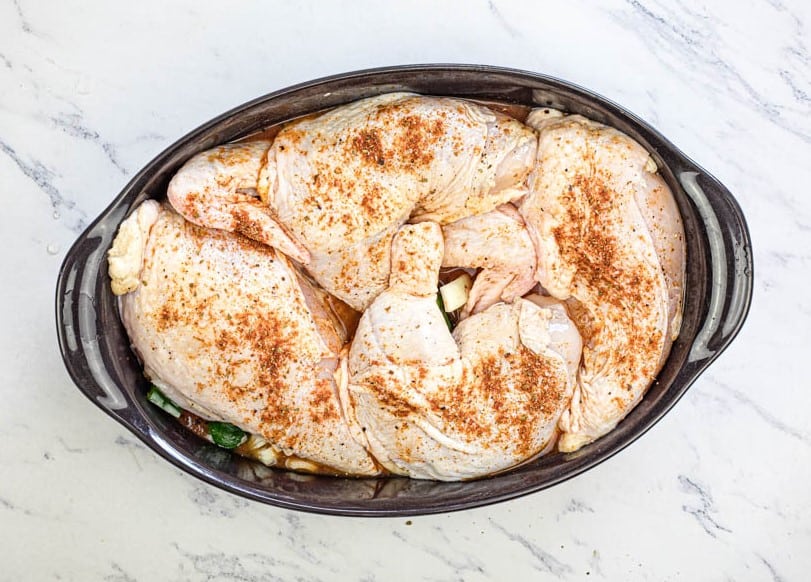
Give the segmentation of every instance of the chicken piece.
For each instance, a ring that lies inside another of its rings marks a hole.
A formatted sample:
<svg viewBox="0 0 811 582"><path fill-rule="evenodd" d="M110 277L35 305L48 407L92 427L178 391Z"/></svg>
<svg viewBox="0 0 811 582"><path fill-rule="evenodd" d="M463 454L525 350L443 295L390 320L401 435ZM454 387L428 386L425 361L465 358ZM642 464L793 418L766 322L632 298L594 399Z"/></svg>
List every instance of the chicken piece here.
<svg viewBox="0 0 811 582"><path fill-rule="evenodd" d="M278 239L291 246L279 233L286 233L309 253L308 271L326 290L361 311L388 285L391 238L405 221L433 221L446 224L468 216L489 212L499 205L523 195L538 143L533 132L515 120L469 101L395 92L358 101L314 117L292 122L280 131L268 149L266 141L253 146L224 146L192 158L172 180L168 199L179 212L196 223L252 235L252 229L264 233L266 224L255 224L256 215L230 220L229 215L253 207L256 201L233 197L235 188L253 188L269 208L268 215L279 224L270 237L258 236L257 240ZM241 168L238 179L231 180L232 166ZM237 162L221 162L235 154ZM246 151L249 162L240 160Z"/></svg>
<svg viewBox="0 0 811 582"><path fill-rule="evenodd" d="M345 412L375 458L390 472L425 479L456 480L480 477L508 469L543 452L557 435L557 423L571 396L580 355L580 337L562 305L519 299L512 304L499 303L462 321L451 334L435 301L438 273L443 254L442 232L436 223L403 226L393 242L391 284L363 314L349 352L350 381L341 397Z"/></svg>
<svg viewBox="0 0 811 582"><path fill-rule="evenodd" d="M166 206L148 200L121 226L149 215L153 222L145 243L142 265L133 264L139 286L119 298L122 320L147 377L181 407L207 419L232 423L269 441L280 465L300 458L337 472L359 475L377 475L378 469L366 450L351 437L337 397L337 383L346 382L338 355L348 338L322 293L300 274L281 252L242 236L192 225Z"/></svg>
<svg viewBox="0 0 811 582"><path fill-rule="evenodd" d="M480 312L500 301L511 303L531 290L536 284L534 275L537 259L533 242L518 210L512 204L505 204L490 212L461 219L442 227L445 248L441 266L447 268L457 267L482 269L476 277L461 316L465 319L469 314Z"/></svg>
<svg viewBox="0 0 811 582"><path fill-rule="evenodd" d="M680 326L684 272L684 235L680 216L671 193L659 176L652 173L656 168L646 150L623 133L577 115L561 117L530 115L530 124L537 120L540 131L537 165L530 180L530 192L520 207L538 251L537 281L556 299L565 300L584 338L583 360L571 405L561 418L560 451L574 451L609 432L637 404L663 364Z"/></svg>
<svg viewBox="0 0 811 582"><path fill-rule="evenodd" d="M259 199L257 190L260 171L266 166L266 158L271 142L263 140L224 145L202 153L189 160L170 182L167 193L170 203L188 220L197 225L239 233L276 248L304 265L309 262L309 255L302 245L287 233L266 203Z"/></svg>
<svg viewBox="0 0 811 582"><path fill-rule="evenodd" d="M667 336L671 339L662 355L662 366L668 355L670 344L678 337L682 319L686 253L685 236L680 213L674 197L657 170L655 162L649 156L643 175L645 186L637 191L636 200L652 238L655 249L663 271L668 291L668 329Z"/></svg>

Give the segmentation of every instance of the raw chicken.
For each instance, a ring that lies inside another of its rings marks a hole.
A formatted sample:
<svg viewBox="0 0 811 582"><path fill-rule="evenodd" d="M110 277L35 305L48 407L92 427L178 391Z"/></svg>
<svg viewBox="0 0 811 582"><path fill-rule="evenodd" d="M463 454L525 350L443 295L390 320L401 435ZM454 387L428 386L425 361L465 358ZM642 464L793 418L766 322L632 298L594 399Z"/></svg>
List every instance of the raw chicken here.
<svg viewBox="0 0 811 582"><path fill-rule="evenodd" d="M524 194L538 143L533 132L521 123L478 104L456 99L392 93L357 101L315 117L293 122L280 131L274 141L217 148L192 158L171 181L168 192L170 202L180 213L196 224L237 231L274 246L300 262L325 289L358 310L363 310L388 284L391 240L398 228L408 220L447 223L489 211ZM257 197L268 206L265 212L259 211Z"/></svg>
<svg viewBox="0 0 811 582"><path fill-rule="evenodd" d="M436 303L437 278L443 254L441 227L432 222L403 226L393 242L391 284L363 314L349 353L350 382L340 397L358 439L364 439L375 458L389 471L417 478L447 480L469 479L502 471L540 454L554 440L558 418L569 402L580 357L580 337L561 304L537 297L539 303L519 298L512 304L499 303L462 321L451 335Z"/></svg>
<svg viewBox="0 0 811 582"><path fill-rule="evenodd" d="M202 228L187 222L168 207L147 200L122 226L121 233L128 232L127 223L151 226L141 248L125 242L113 245L141 254L142 260L129 261L131 272L115 272L115 280L137 279L137 287L120 297L121 316L134 348L143 362L146 376L180 406L205 418L230 422L250 433L261 435L271 443L279 463L303 459L332 471L357 475L376 475L379 471L367 451L350 436L337 396L337 384L345 380L338 355L348 338L321 290L302 277L281 252L239 235Z"/></svg>
<svg viewBox="0 0 811 582"><path fill-rule="evenodd" d="M684 237L681 219L670 190L655 173L656 167L646 150L623 133L577 115L561 117L542 110L527 120L540 129L537 165L530 180L530 191L520 208L536 244L539 259L536 278L550 295L566 302L584 340L583 359L571 404L561 419L560 451L573 451L609 432L637 404L665 361L680 326L684 272Z"/></svg>
<svg viewBox="0 0 811 582"><path fill-rule="evenodd" d="M122 318L148 377L182 407L209 419L228 421L270 441L276 463L363 476L388 471L417 478L455 480L480 477L509 469L551 449L572 452L608 433L638 403L664 363L681 325L685 254L683 225L674 199L645 148L620 132L585 118L549 109L533 110L525 124L465 100L394 93L366 99L285 125L274 139L224 145L193 157L171 180L168 200L193 226L167 207L147 201L123 224L109 254L113 291L121 296ZM436 303L439 268L479 269L459 323L451 334ZM364 312L355 333L338 312L359 315L348 307Z"/></svg>
<svg viewBox="0 0 811 582"><path fill-rule="evenodd" d="M529 292L537 283L534 278L537 259L532 239L518 210L510 204L505 204L490 212L461 219L442 227L445 248L441 267L448 268L458 267L483 269L477 275L461 317L482 311L500 301L510 303Z"/></svg>
<svg viewBox="0 0 811 582"><path fill-rule="evenodd" d="M171 180L168 190L168 199L190 221L201 226L235 232L277 248L290 257L304 264L309 263L309 256L306 250L283 229L269 207L257 196L257 178L265 165L265 158L271 142L263 140L224 145L202 153L189 160Z"/></svg>

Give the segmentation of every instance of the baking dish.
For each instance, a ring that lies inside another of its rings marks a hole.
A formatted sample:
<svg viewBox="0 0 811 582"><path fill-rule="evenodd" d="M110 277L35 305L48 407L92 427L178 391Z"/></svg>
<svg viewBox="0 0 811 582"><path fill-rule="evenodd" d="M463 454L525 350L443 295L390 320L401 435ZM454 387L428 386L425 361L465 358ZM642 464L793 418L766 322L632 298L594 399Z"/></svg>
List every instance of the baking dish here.
<svg viewBox="0 0 811 582"><path fill-rule="evenodd" d="M452 511L502 501L544 489L579 474L614 455L649 430L681 398L693 382L733 340L746 318L752 295L752 249L745 218L729 190L638 117L594 93L555 78L529 72L478 65L413 65L367 70L328 77L274 92L222 114L177 141L145 166L79 238L66 255L57 283L56 315L59 344L67 370L81 392L160 455L188 473L232 493L281 507L331 514L373 516L402 516ZM633 137L649 151L674 194L683 217L687 246L687 276L682 330L661 373L640 403L611 433L576 452L550 454L504 474L472 482L444 483L399 478L353 479L298 474L264 467L200 440L145 400L147 384L118 316L116 301L110 290L106 254L122 220L146 198L163 199L169 179L185 161L200 151L259 132L270 125L373 95L395 91L409 91L562 109L611 125Z"/></svg>

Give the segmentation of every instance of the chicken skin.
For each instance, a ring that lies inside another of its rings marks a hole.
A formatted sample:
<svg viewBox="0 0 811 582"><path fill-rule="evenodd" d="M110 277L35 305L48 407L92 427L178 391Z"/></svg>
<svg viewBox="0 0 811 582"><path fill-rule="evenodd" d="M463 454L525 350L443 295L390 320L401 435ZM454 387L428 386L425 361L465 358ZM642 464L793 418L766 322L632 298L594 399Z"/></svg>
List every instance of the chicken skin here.
<svg viewBox="0 0 811 582"><path fill-rule="evenodd" d="M666 361L681 326L686 255L684 229L676 202L645 147L619 131L583 117L546 108L530 111L525 124L480 104L453 98L391 93L364 99L288 123L272 138L222 145L194 156L171 178L167 205L148 200L124 221L109 253L109 271L124 324L148 378L180 406L206 419L229 422L270 442L272 464L301 461L326 472L366 476L388 473L422 479L459 480L478 478L510 469L555 448L571 453L609 433L640 401ZM439 279L454 279L458 267L468 273L441 288L449 311L462 310L452 332L436 299Z"/></svg>
<svg viewBox="0 0 811 582"><path fill-rule="evenodd" d="M352 438L337 397L338 384L345 381L339 355L348 337L325 298L325 294L302 276L281 252L240 235L198 227L186 221L167 206L148 200L125 222L113 246L114 282L136 279L136 286L121 286L120 305L122 319L136 352L141 358L146 376L179 406L207 419L228 422L269 441L280 463L287 458L306 460L330 471L356 475L373 475L379 472L366 450ZM133 224L135 233L149 233L146 237L129 237L127 223ZM126 256L136 257L122 266L121 259Z"/></svg>
<svg viewBox="0 0 811 582"><path fill-rule="evenodd" d="M623 133L579 116L551 116L545 111L527 121L540 129L537 165L530 180L530 192L519 207L536 245L538 260L536 279L551 296L567 302L571 314L583 336L583 360L570 406L561 419L560 451L574 451L607 433L637 404L663 364L680 327L684 273L684 237L681 219L670 191L655 171L656 167L646 150Z"/></svg>
<svg viewBox="0 0 811 582"><path fill-rule="evenodd" d="M168 199L183 216L196 224L236 231L275 247L301 263L322 287L360 312L388 285L391 241L398 228L407 221L432 221L444 224L486 212L523 195L535 155L537 141L533 131L517 121L478 104L457 99L394 93L361 100L285 126L272 141L228 145L197 155L182 168L169 185Z"/></svg>
<svg viewBox="0 0 811 582"><path fill-rule="evenodd" d="M447 268L459 267L481 269L475 279L466 304L461 314L462 318L484 310L500 301L510 303L529 292L536 285L535 274L537 259L532 239L518 210L512 204L504 204L490 212L461 219L442 227L445 245L442 267Z"/></svg>
<svg viewBox="0 0 811 582"><path fill-rule="evenodd" d="M505 470L541 453L556 437L558 419L570 400L580 355L580 336L560 303L518 299L512 304L498 303L462 321L451 334L436 304L437 278L444 251L440 227L433 222L402 226L393 243L391 284L363 314L349 352L349 383L341 398L352 426L362 430L354 436L364 440L375 458L390 472L416 478L446 480L470 479Z"/></svg>

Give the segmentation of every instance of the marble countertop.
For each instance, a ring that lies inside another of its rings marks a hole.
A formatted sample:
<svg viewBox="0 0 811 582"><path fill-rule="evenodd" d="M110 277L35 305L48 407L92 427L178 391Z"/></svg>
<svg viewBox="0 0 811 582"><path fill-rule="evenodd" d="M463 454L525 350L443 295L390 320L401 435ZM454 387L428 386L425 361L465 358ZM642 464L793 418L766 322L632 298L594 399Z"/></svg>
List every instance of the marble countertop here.
<svg viewBox="0 0 811 582"><path fill-rule="evenodd" d="M164 2L47 2L4 0L0 5L0 266L2 274L0 361L5 372L0 389L0 579L9 580L413 580L558 579L569 580L806 580L811 569L811 393L804 367L811 344L811 196L811 4L803 0L756 0L750 3L643 0L554 4L500 0L464 2ZM70 244L143 164L180 136L215 115L256 96L323 75L368 67L419 62L466 62L509 66L555 75L598 91L645 118L730 188L746 212L754 243L755 293L751 314L738 339L661 422L638 442L594 470L546 491L490 507L450 514L406 519L348 519L296 513L251 502L207 486L164 462L82 396L64 371L56 342L53 301L57 271Z"/></svg>

